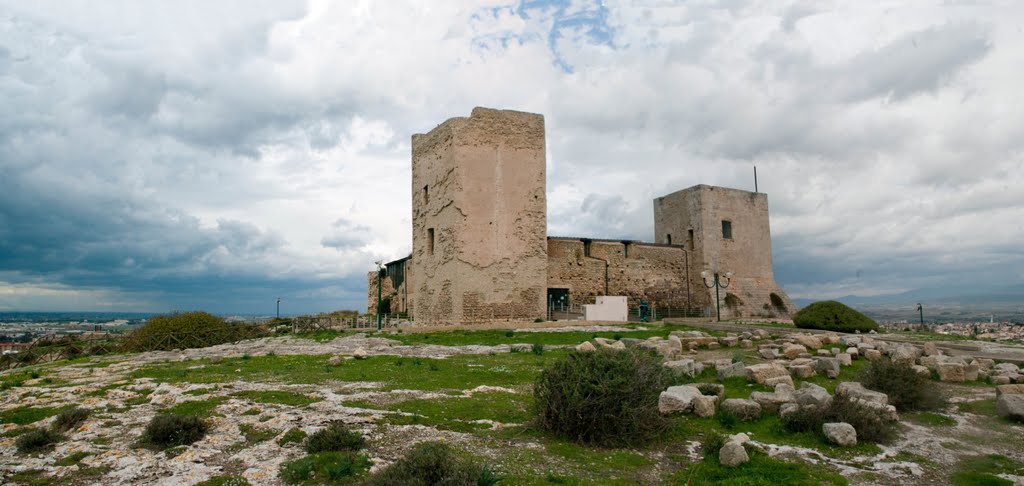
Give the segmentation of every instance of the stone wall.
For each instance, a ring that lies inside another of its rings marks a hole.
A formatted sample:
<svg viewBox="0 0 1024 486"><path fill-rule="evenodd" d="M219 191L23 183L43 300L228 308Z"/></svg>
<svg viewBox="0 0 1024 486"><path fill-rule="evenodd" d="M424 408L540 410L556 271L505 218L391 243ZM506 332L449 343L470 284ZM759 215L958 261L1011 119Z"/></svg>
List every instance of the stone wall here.
<svg viewBox="0 0 1024 486"><path fill-rule="evenodd" d="M413 191L413 251L410 269L417 283L410 293L417 323L425 325L461 324L494 321L528 321L545 315L546 215L546 166L543 116L520 112L475 108L469 118L452 118L425 135L413 135L412 187Z"/></svg>
<svg viewBox="0 0 1024 486"><path fill-rule="evenodd" d="M630 306L637 306L641 299L664 306L679 308L704 306L707 302L703 288L696 289L695 284L699 285L692 275L687 275L687 252L682 247L647 243L584 239L580 238L548 238L547 288L568 289L571 302L575 304L593 303L598 295L627 296Z"/></svg>
<svg viewBox="0 0 1024 486"><path fill-rule="evenodd" d="M378 292L378 271L372 271L367 273L367 314L377 314ZM382 298L389 298L393 301L395 300L396 290L393 286L390 278L385 277L382 283L381 292ZM391 308L394 309L394 304Z"/></svg>
<svg viewBox="0 0 1024 486"><path fill-rule="evenodd" d="M721 289L723 317L784 317L794 310L792 303L775 281L772 269L771 242L767 194L703 185L699 185L655 199L654 204L656 242L680 244L691 250L690 270L692 276L704 271L734 274L728 289ZM731 236L727 239L723 233L723 221L729 221ZM706 291L709 303L714 304L714 288ZM728 293L732 296L726 305Z"/></svg>

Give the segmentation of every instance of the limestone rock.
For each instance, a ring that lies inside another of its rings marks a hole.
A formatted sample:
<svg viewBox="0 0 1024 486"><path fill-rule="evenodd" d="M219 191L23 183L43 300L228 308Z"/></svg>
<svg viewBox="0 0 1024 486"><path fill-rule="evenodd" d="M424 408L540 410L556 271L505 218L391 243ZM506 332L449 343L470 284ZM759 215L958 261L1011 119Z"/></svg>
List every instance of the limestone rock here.
<svg viewBox="0 0 1024 486"><path fill-rule="evenodd" d="M719 380L722 380L733 377L747 377L747 369L744 363L739 362L737 363L733 363L728 366L717 369L717 376Z"/></svg>
<svg viewBox="0 0 1024 486"><path fill-rule="evenodd" d="M782 349L782 353L789 359L795 359L801 355L807 352L807 348L802 345L798 344L785 344Z"/></svg>
<svg viewBox="0 0 1024 486"><path fill-rule="evenodd" d="M925 376L927 377L931 375L931 371L925 366L919 365L915 365L911 368L920 375Z"/></svg>
<svg viewBox="0 0 1024 486"><path fill-rule="evenodd" d="M794 386L794 384L791 376L787 374L788 375L774 377L766 379L763 385L770 388L775 388L777 385L782 384L792 387Z"/></svg>
<svg viewBox="0 0 1024 486"><path fill-rule="evenodd" d="M1010 384L1012 380L1009 376L1003 375L995 375L989 377L990 382L995 385L1003 385Z"/></svg>
<svg viewBox="0 0 1024 486"><path fill-rule="evenodd" d="M329 366L337 366L343 363L344 359L344 357L336 355L332 356L328 361Z"/></svg>
<svg viewBox="0 0 1024 486"><path fill-rule="evenodd" d="M1003 394L997 398L997 411L999 416L1020 422L1024 422L1024 395L1018 394Z"/></svg>
<svg viewBox="0 0 1024 486"><path fill-rule="evenodd" d="M693 414L698 417L710 417L715 415L716 407L718 400L716 396L710 396L703 395L693 398L692 403Z"/></svg>
<svg viewBox="0 0 1024 486"><path fill-rule="evenodd" d="M689 385L683 385L670 387L659 395L659 412L663 414L683 413L693 410L693 399L702 395L700 391L697 387Z"/></svg>
<svg viewBox="0 0 1024 486"><path fill-rule="evenodd" d="M814 367L810 365L799 365L797 366L790 366L790 371L793 376L804 379L809 378L815 375Z"/></svg>
<svg viewBox="0 0 1024 486"><path fill-rule="evenodd" d="M841 382L836 389L836 397L844 396L850 398L859 399L884 405L888 405L888 395L884 393L870 390L865 388L860 382Z"/></svg>
<svg viewBox="0 0 1024 486"><path fill-rule="evenodd" d="M359 347L354 350L352 354L355 359L360 359L358 360L367 359L368 355L368 353L365 348Z"/></svg>
<svg viewBox="0 0 1024 486"><path fill-rule="evenodd" d="M718 398L717 402L724 400L725 394L725 386L718 383L698 383L693 385L700 390L702 394L709 396L714 396Z"/></svg>
<svg viewBox="0 0 1024 486"><path fill-rule="evenodd" d="M901 345L891 352L891 359L893 363L898 365L913 366L916 362L919 356L919 351L914 345Z"/></svg>
<svg viewBox="0 0 1024 486"><path fill-rule="evenodd" d="M923 346L923 356L935 356L939 354L937 346L935 342L926 342Z"/></svg>
<svg viewBox="0 0 1024 486"><path fill-rule="evenodd" d="M756 402L749 399L727 399L721 403L720 407L724 410L730 412L742 421L747 421L759 419L762 413L761 406Z"/></svg>
<svg viewBox="0 0 1024 486"><path fill-rule="evenodd" d="M753 392L749 398L758 403L765 413L776 413L783 404L795 402L794 394L795 390L791 385L781 384L775 387L775 392L770 393L766 392Z"/></svg>
<svg viewBox="0 0 1024 486"><path fill-rule="evenodd" d="M866 359L870 361L876 361L881 359L882 355L880 351L876 349L866 349L863 353Z"/></svg>
<svg viewBox="0 0 1024 486"><path fill-rule="evenodd" d="M855 347L848 347L845 351L845 353L850 355L852 360L853 359L857 359L859 357L860 353L859 349Z"/></svg>
<svg viewBox="0 0 1024 486"><path fill-rule="evenodd" d="M823 346L822 340L815 336L803 334L795 334L791 336L797 344L801 345L809 349L817 349Z"/></svg>
<svg viewBox="0 0 1024 486"><path fill-rule="evenodd" d="M751 380L759 384L765 384L767 379L779 377L785 377L789 378L789 372L782 365L775 363L763 363L745 367L745 375Z"/></svg>
<svg viewBox="0 0 1024 486"><path fill-rule="evenodd" d="M750 461L743 444L736 442L727 442L721 449L719 453L720 464L725 466L734 467Z"/></svg>
<svg viewBox="0 0 1024 486"><path fill-rule="evenodd" d="M681 359L683 360L669 361L663 364L665 366L674 369L689 377L693 377L702 373L704 369L703 364L699 363L692 359Z"/></svg>
<svg viewBox="0 0 1024 486"><path fill-rule="evenodd" d="M752 349L753 347L753 342L749 339L742 339L739 344L741 348L746 349Z"/></svg>
<svg viewBox="0 0 1024 486"><path fill-rule="evenodd" d="M997 398L1003 395L1024 395L1024 385L1018 384L1010 384L1006 385L996 386L996 392Z"/></svg>
<svg viewBox="0 0 1024 486"><path fill-rule="evenodd" d="M725 337L719 339L719 343L724 346L729 347L734 347L738 345L739 339L736 337Z"/></svg>
<svg viewBox="0 0 1024 486"><path fill-rule="evenodd" d="M579 352L592 352L596 351L595 346L589 342L585 342L577 345L575 349Z"/></svg>
<svg viewBox="0 0 1024 486"><path fill-rule="evenodd" d="M843 446L852 446L857 444L856 431L852 425L844 422L828 423L823 424L823 432L825 436L831 443Z"/></svg>
<svg viewBox="0 0 1024 486"><path fill-rule="evenodd" d="M838 358L816 358L815 371L824 374L830 378L837 378L840 372L840 363Z"/></svg>
<svg viewBox="0 0 1024 486"><path fill-rule="evenodd" d="M965 381L978 381L981 370L980 371L978 364L974 363L967 365L964 369Z"/></svg>
<svg viewBox="0 0 1024 486"><path fill-rule="evenodd" d="M803 382L798 390L795 390L794 397L798 405L802 407L807 406L814 406L820 408L826 408L831 404L833 397L825 388L815 384L807 382Z"/></svg>
<svg viewBox="0 0 1024 486"><path fill-rule="evenodd" d="M937 364L935 368L941 381L954 382L962 382L966 380L965 366L959 363L946 362Z"/></svg>
<svg viewBox="0 0 1024 486"><path fill-rule="evenodd" d="M852 356L847 353L841 353L836 356L837 360L838 359L840 366L850 366L852 363Z"/></svg>
<svg viewBox="0 0 1024 486"><path fill-rule="evenodd" d="M767 360L775 360L779 356L776 349L768 348L763 348L758 351L761 358Z"/></svg>

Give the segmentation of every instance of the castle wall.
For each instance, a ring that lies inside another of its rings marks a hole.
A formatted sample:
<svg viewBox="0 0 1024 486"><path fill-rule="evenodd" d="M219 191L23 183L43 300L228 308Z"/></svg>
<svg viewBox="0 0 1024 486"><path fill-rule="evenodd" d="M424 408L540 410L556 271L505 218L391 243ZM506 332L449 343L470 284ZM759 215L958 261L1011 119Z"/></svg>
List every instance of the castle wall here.
<svg viewBox="0 0 1024 486"><path fill-rule="evenodd" d="M546 223L546 166L543 116L519 112L475 108L470 117L450 119L427 134L413 136L413 253L410 268L417 284L411 293L417 323L428 325L530 320L545 315Z"/></svg>

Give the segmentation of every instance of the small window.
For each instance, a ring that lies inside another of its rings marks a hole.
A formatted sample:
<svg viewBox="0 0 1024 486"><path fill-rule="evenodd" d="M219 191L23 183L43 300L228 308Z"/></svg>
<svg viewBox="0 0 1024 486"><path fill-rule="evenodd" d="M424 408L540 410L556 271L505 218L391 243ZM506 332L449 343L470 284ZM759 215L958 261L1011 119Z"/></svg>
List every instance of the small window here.
<svg viewBox="0 0 1024 486"><path fill-rule="evenodd" d="M723 220L722 223L722 231L723 239L727 239L732 240L732 229L731 222Z"/></svg>
<svg viewBox="0 0 1024 486"><path fill-rule="evenodd" d="M434 228L428 228L427 232L428 234L428 252L431 256L434 254L435 240Z"/></svg>
<svg viewBox="0 0 1024 486"><path fill-rule="evenodd" d="M428 186L425 185L422 190L423 196L423 203L426 204L429 202Z"/></svg>
<svg viewBox="0 0 1024 486"><path fill-rule="evenodd" d="M688 231L688 248L692 250L694 249L694 232L691 228Z"/></svg>
<svg viewBox="0 0 1024 486"><path fill-rule="evenodd" d="M671 234L667 234L667 244L671 245L672 243L672 236Z"/></svg>

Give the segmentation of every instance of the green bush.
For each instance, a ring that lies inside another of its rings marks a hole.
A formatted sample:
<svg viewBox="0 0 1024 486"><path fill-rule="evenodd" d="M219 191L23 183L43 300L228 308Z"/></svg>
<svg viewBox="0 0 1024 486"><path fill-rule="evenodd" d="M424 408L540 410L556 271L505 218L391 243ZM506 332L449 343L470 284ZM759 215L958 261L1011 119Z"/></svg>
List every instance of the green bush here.
<svg viewBox="0 0 1024 486"><path fill-rule="evenodd" d="M710 429L705 432L705 439L702 445L701 451L705 458L713 458L717 460L720 451L726 442L726 436L714 429Z"/></svg>
<svg viewBox="0 0 1024 486"><path fill-rule="evenodd" d="M313 454L322 452L341 451L357 451L365 447L365 439L357 432L351 430L342 422L331 422L328 426L314 433L307 438L305 444L305 448L308 453Z"/></svg>
<svg viewBox="0 0 1024 486"><path fill-rule="evenodd" d="M124 344L129 351L167 350L205 347L234 341L239 336L236 327L213 315L201 312L177 313L152 317L144 326L130 334Z"/></svg>
<svg viewBox="0 0 1024 486"><path fill-rule="evenodd" d="M53 430L60 432L65 432L71 430L79 425L86 420L91 413L89 409L81 408L74 408L72 409L64 410L56 416L53 425Z"/></svg>
<svg viewBox="0 0 1024 486"><path fill-rule="evenodd" d="M58 433L45 429L37 429L25 433L18 436L15 443L18 452L25 454L38 452L46 450L65 438Z"/></svg>
<svg viewBox="0 0 1024 486"><path fill-rule="evenodd" d="M534 355L541 355L544 353L545 349L544 350L544 345L539 343L534 343L531 349Z"/></svg>
<svg viewBox="0 0 1024 486"><path fill-rule="evenodd" d="M895 439L899 432L899 423L885 418L874 409L867 407L845 397L834 397L831 405L825 415L825 422L844 422L853 426L857 434L857 441L862 442L887 443ZM816 430L821 434L821 426Z"/></svg>
<svg viewBox="0 0 1024 486"><path fill-rule="evenodd" d="M878 323L861 313L839 302L833 301L820 301L811 304L798 311L793 317L794 324L800 328L829 330L831 331L852 333L856 331L867 332L878 329Z"/></svg>
<svg viewBox="0 0 1024 486"><path fill-rule="evenodd" d="M285 463L281 467L279 476L285 484L347 484L352 483L354 478L369 469L370 461L366 456L349 451L331 451L314 454Z"/></svg>
<svg viewBox="0 0 1024 486"><path fill-rule="evenodd" d="M208 427L204 421L194 416L176 414L156 415L145 428L141 439L141 443L160 449L189 445L201 439L207 431Z"/></svg>
<svg viewBox="0 0 1024 486"><path fill-rule="evenodd" d="M669 421L658 412L659 394L675 383L675 373L663 366L659 357L643 350L603 350L591 352L574 352L541 372L534 386L534 403L537 426L557 436L580 443L600 445L630 445L642 443L664 430Z"/></svg>
<svg viewBox="0 0 1024 486"><path fill-rule="evenodd" d="M372 476L368 482L369 485L389 486L396 485L451 485L455 486L470 485L488 486L496 484L500 480L490 468L479 464L464 455L459 454L446 444L435 442L418 444L403 457L391 465Z"/></svg>
<svg viewBox="0 0 1024 486"><path fill-rule="evenodd" d="M901 411L935 410L946 406L946 399L939 389L933 386L928 376L920 375L909 366L895 364L886 358L872 362L859 373L858 379L866 388L888 394L889 403Z"/></svg>

